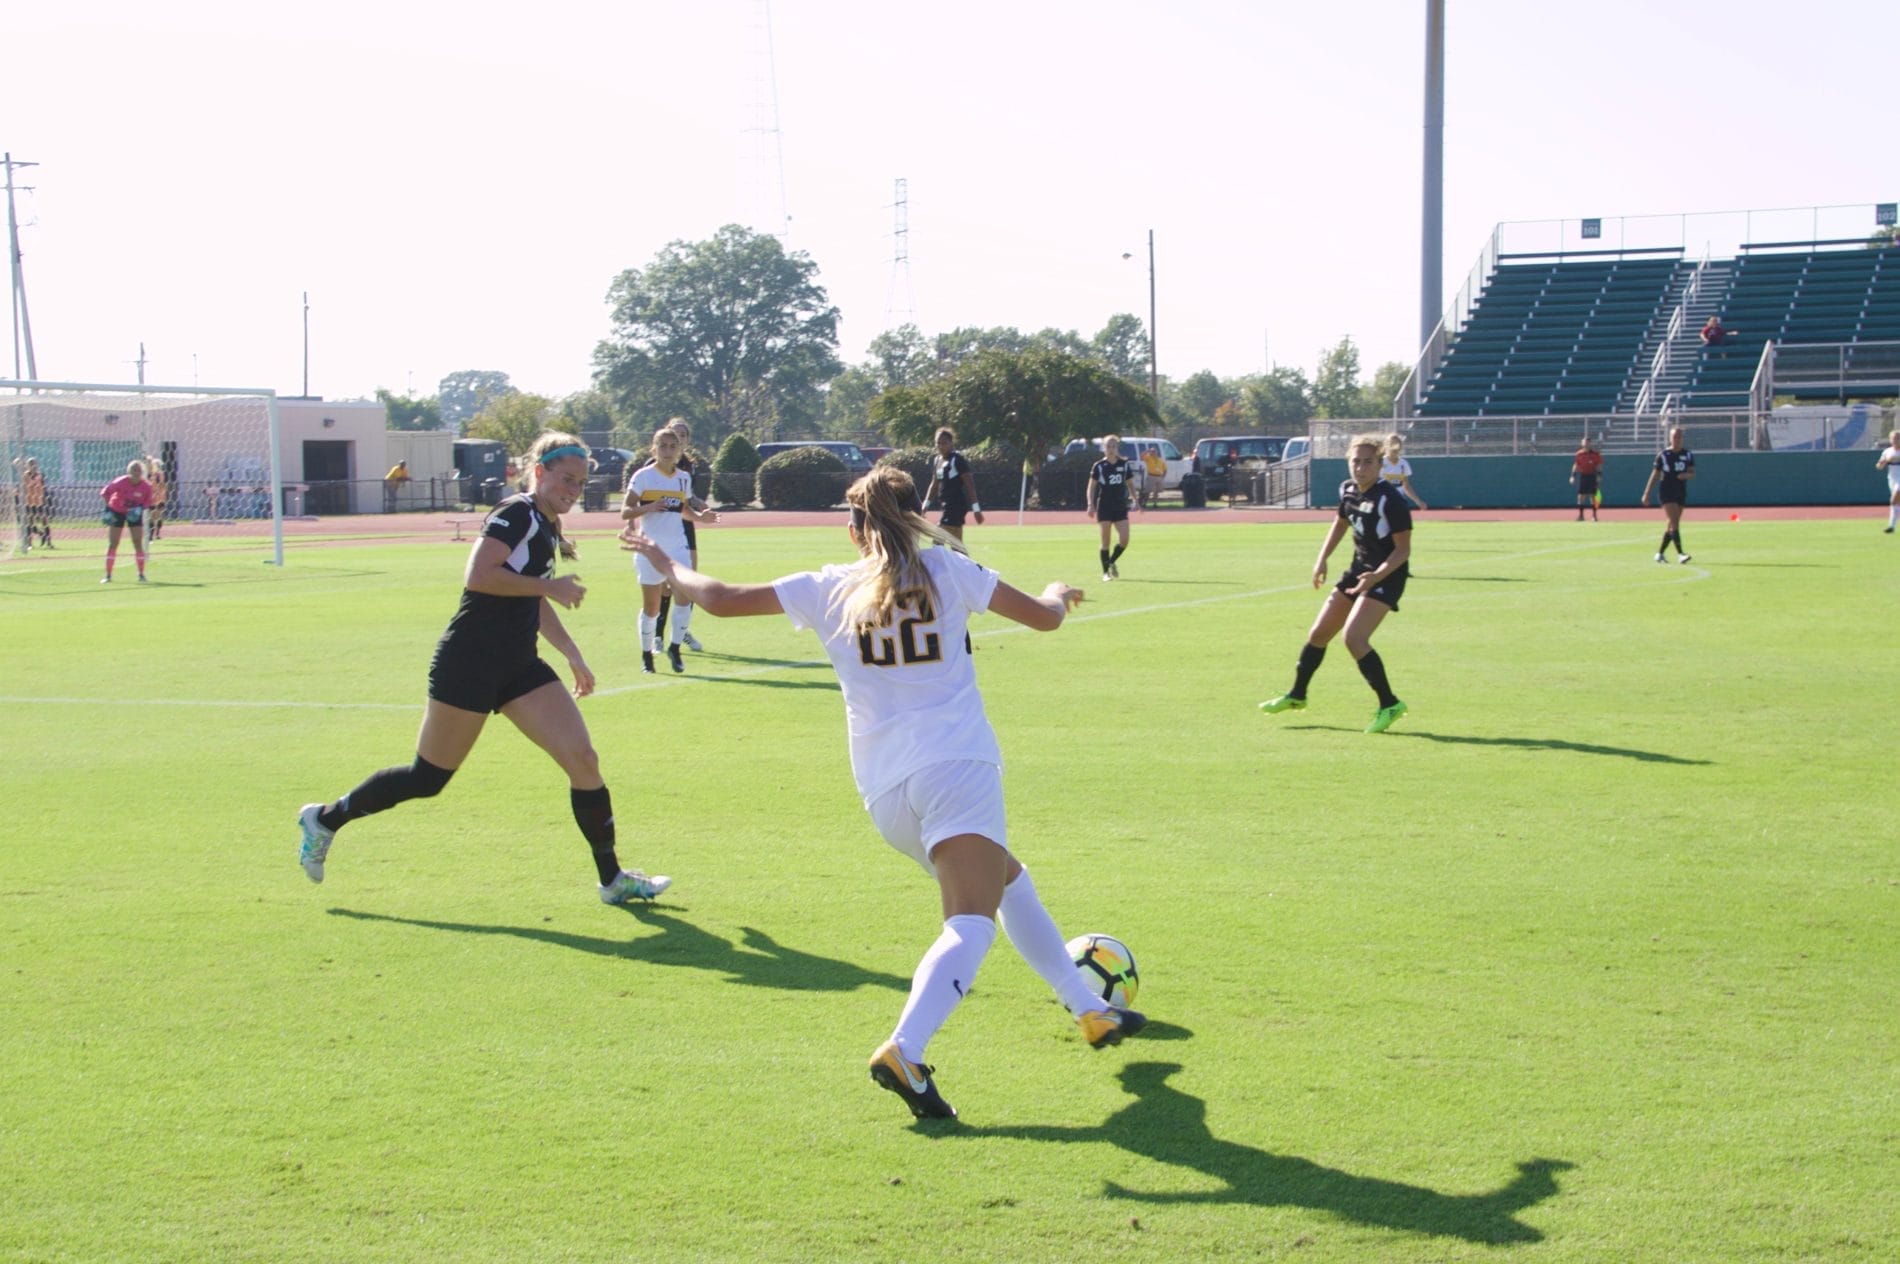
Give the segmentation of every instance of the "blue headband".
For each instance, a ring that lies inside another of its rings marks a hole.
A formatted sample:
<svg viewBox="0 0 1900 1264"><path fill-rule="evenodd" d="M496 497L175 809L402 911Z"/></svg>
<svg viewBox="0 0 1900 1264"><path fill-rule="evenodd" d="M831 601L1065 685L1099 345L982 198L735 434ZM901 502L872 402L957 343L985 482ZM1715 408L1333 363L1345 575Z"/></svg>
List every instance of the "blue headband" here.
<svg viewBox="0 0 1900 1264"><path fill-rule="evenodd" d="M538 463L544 468L549 466L554 461L563 457L574 456L585 458L589 455L585 448L575 445L567 445L551 449L541 457Z"/></svg>

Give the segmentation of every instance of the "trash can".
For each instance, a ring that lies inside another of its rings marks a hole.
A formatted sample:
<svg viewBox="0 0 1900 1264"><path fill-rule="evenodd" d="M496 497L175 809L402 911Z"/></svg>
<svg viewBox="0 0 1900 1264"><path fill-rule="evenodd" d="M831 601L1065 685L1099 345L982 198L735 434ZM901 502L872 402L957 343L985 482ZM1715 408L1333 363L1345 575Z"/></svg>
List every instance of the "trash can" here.
<svg viewBox="0 0 1900 1264"><path fill-rule="evenodd" d="M505 484L503 479L492 478L483 481L480 488L481 496L480 503L491 506L499 504Z"/></svg>
<svg viewBox="0 0 1900 1264"><path fill-rule="evenodd" d="M283 513L285 517L303 517L305 494L308 488L306 483L283 484Z"/></svg>
<svg viewBox="0 0 1900 1264"><path fill-rule="evenodd" d="M607 505L609 481L603 478L589 479L585 487L583 497L583 509L587 512L596 512L604 510Z"/></svg>
<svg viewBox="0 0 1900 1264"><path fill-rule="evenodd" d="M1183 477L1180 487L1184 508L1206 508L1207 502L1204 477L1196 473L1189 473Z"/></svg>

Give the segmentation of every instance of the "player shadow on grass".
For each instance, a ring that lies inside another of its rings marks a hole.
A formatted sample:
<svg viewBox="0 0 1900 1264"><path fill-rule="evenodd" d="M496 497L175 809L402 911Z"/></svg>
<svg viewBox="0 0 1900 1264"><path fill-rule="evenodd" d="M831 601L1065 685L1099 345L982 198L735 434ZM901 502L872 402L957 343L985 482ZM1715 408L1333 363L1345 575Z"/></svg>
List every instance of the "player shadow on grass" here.
<svg viewBox="0 0 1900 1264"><path fill-rule="evenodd" d="M1394 728L1383 735L1388 738L1405 738L1450 744L1504 747L1577 753L1687 766L1712 766L1715 761L1680 757L1659 752L1582 743L1556 739L1484 737L1469 735L1436 733L1424 730L1401 730ZM1337 725L1305 724L1283 726L1289 729L1353 733L1361 730Z"/></svg>
<svg viewBox="0 0 1900 1264"><path fill-rule="evenodd" d="M1221 1189L1171 1192L1139 1191L1105 1180L1102 1190L1107 1197L1159 1204L1234 1204L1302 1207L1326 1212L1350 1222L1489 1245L1542 1241L1543 1233L1515 1218L1515 1213L1557 1195L1555 1174L1575 1166L1569 1162L1541 1158L1519 1163L1517 1176L1495 1191L1472 1195L1445 1194L1426 1187L1352 1174L1295 1156L1278 1154L1214 1137L1206 1122L1206 1103L1166 1084L1182 1066L1166 1062L1136 1062L1124 1066L1118 1078L1135 1099L1098 1126L1020 1125L957 1128L941 1133L945 1137L1004 1137L1053 1142L1106 1141L1144 1159L1199 1172L1222 1183Z"/></svg>
<svg viewBox="0 0 1900 1264"><path fill-rule="evenodd" d="M779 990L843 992L866 986L879 986L908 993L911 978L863 968L851 962L819 956L783 946L763 931L743 926L738 945L649 905L627 910L638 921L663 933L626 940L596 937L532 926L487 925L409 918L337 908L328 911L335 916L466 934L509 936L595 954L658 965L696 968L720 975L730 982Z"/></svg>
<svg viewBox="0 0 1900 1264"><path fill-rule="evenodd" d="M1454 734L1443 734L1420 730L1395 730L1387 730L1386 736L1453 744L1485 746L1512 747L1535 750L1547 750L1626 758L1642 762L1654 762L1685 766L1711 766L1712 760L1687 758L1659 752L1575 742L1559 739L1484 737Z"/></svg>

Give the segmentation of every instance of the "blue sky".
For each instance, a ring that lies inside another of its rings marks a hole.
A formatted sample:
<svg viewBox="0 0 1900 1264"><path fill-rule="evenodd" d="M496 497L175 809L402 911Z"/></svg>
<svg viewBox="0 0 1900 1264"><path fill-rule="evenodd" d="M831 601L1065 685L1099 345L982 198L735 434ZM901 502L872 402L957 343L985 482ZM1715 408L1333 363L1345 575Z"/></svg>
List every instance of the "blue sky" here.
<svg viewBox="0 0 1900 1264"><path fill-rule="evenodd" d="M310 391L333 398L432 388L447 371L500 368L522 388L555 395L586 387L613 275L732 220L776 228L777 172L756 162L759 0L449 6L343 0L310 9L208 0L73 2L10 15L6 73L0 76L0 147L40 165L18 174L25 273L41 378L130 382L142 340L150 382L302 388L301 294L311 301ZM842 317L842 357L858 361L892 307L894 180L908 180L910 291L926 332L968 324L1095 331L1115 311L1147 312L1146 233L1156 232L1160 370L1253 373L1271 361L1311 370L1321 349L1350 334L1369 368L1417 349L1424 2L1343 3L890 3L776 0L771 16L789 246L809 253ZM1449 302L1497 222L1639 215L1656 232L1691 212L1867 204L1900 199L1893 51L1900 46L1900 6L1851 0L1551 4L1448 0L1444 294Z"/></svg>

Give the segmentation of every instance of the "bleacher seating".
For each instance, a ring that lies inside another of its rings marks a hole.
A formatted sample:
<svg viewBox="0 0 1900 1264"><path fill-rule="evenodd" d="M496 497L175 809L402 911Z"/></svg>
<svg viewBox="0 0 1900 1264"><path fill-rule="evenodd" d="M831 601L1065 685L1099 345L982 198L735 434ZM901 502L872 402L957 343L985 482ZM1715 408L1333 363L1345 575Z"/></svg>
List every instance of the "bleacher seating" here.
<svg viewBox="0 0 1900 1264"><path fill-rule="evenodd" d="M1700 408L1745 407L1765 343L1846 343L1900 339L1900 248L1851 248L1746 251L1737 260L1733 280L1721 314L1729 335L1720 347L1705 349L1685 391L1685 403Z"/></svg>
<svg viewBox="0 0 1900 1264"><path fill-rule="evenodd" d="M1463 329L1453 339L1420 404L1420 415L1443 416L1609 412L1636 363L1644 339L1681 260L1670 257L1507 264L1494 271Z"/></svg>
<svg viewBox="0 0 1900 1264"><path fill-rule="evenodd" d="M1678 273L1695 266L1672 256L1502 264L1493 272L1463 328L1455 333L1421 400L1419 416L1541 415L1613 412L1626 385L1632 394L1647 374L1644 341L1671 316ZM1735 262L1732 281L1719 311L1730 336L1720 348L1702 350L1683 390L1683 403L1698 408L1744 408L1765 343L1849 343L1900 340L1900 245L1872 250L1855 243L1831 242L1745 247Z"/></svg>

